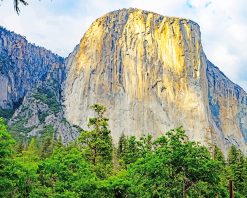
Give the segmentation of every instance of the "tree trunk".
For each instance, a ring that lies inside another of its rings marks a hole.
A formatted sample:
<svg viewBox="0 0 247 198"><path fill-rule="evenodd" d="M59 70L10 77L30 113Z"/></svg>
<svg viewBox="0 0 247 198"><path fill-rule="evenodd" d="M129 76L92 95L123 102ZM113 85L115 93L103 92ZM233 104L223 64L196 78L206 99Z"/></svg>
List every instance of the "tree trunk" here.
<svg viewBox="0 0 247 198"><path fill-rule="evenodd" d="M233 185L233 184L232 180L229 180L229 186L230 198L234 198Z"/></svg>

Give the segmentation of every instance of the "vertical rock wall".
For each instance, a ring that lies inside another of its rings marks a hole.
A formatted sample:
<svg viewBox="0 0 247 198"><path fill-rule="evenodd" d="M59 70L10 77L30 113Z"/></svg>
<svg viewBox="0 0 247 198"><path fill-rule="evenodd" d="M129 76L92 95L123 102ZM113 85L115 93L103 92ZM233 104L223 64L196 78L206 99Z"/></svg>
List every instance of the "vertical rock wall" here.
<svg viewBox="0 0 247 198"><path fill-rule="evenodd" d="M80 45L69 59L69 71L65 86L65 106L66 118L72 123L77 124L85 128L88 118L92 116L89 106L96 102L104 104L108 109L108 115L110 119L110 125L115 141L122 133L139 135L149 133L158 136L167 130L182 125L188 130L188 134L193 140L204 141L208 138L210 128L206 76L206 59L201 46L199 26L190 20L166 17L153 13L134 9L124 10L126 9L110 13L95 21L86 33L81 41Z"/></svg>
<svg viewBox="0 0 247 198"><path fill-rule="evenodd" d="M44 48L36 46L27 42L27 40L23 37L0 27L0 108L5 109L10 109L14 107L14 104L19 103L25 95L27 91L38 86L42 86L49 83L55 86L61 86L62 82L65 78L65 70L64 59Z"/></svg>
<svg viewBox="0 0 247 198"><path fill-rule="evenodd" d="M190 20L166 17L157 14L136 9L124 9L109 13L95 21L83 37L80 44L68 58L68 78L66 79L64 92L65 116L72 123L79 125L83 128L87 128L87 119L93 115L89 107L94 103L101 103L107 106L110 125L115 141L122 133L139 135L150 133L156 137L169 129L183 125L191 139L207 144L216 144L226 152L230 145L234 144L246 152L247 131L246 94L241 88L230 81L227 77L208 61L202 49L199 26Z"/></svg>
<svg viewBox="0 0 247 198"><path fill-rule="evenodd" d="M246 144L247 140L247 94L242 88L235 84L226 77L218 68L208 61L207 64L208 65L207 69L208 87L209 87L208 94L209 101L211 113L215 124L215 130L221 131L221 134L224 138L224 150L226 150L233 144L242 149L246 154L247 152Z"/></svg>

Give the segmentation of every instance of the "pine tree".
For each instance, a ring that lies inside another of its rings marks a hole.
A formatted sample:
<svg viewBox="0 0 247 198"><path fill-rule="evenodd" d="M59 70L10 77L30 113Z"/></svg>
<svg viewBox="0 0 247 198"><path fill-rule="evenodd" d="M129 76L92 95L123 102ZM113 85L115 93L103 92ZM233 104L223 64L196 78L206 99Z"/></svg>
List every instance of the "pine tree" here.
<svg viewBox="0 0 247 198"><path fill-rule="evenodd" d="M39 157L39 150L37 141L36 137L33 137L30 141L27 147L22 153L22 157L23 163L28 165L28 163L34 162L38 161Z"/></svg>
<svg viewBox="0 0 247 198"><path fill-rule="evenodd" d="M131 137L127 139L127 147L126 151L122 157L123 160L126 166L127 165L133 163L140 157L140 154L138 146L138 141L137 141L135 136L129 136Z"/></svg>
<svg viewBox="0 0 247 198"><path fill-rule="evenodd" d="M16 145L15 150L17 154L21 154L25 149L25 147L24 140L19 141Z"/></svg>
<svg viewBox="0 0 247 198"><path fill-rule="evenodd" d="M246 173L244 173L244 156L242 152L234 145L232 145L229 151L228 156L228 164L231 178L230 178L233 182L234 190L240 193L244 191L244 188L246 184L244 182L244 175L245 177Z"/></svg>
<svg viewBox="0 0 247 198"><path fill-rule="evenodd" d="M225 160L224 156L222 152L218 147L214 145L213 155L213 159L218 161L223 165L225 165Z"/></svg>
<svg viewBox="0 0 247 198"><path fill-rule="evenodd" d="M86 159L91 163L92 163L98 176L103 178L107 176L108 172L109 173L112 166L112 156L113 148L112 143L111 132L108 128L108 119L104 117L104 113L106 112L106 108L104 106L97 104L96 104L91 107L96 113L97 114L95 118L90 118L88 124L89 128L93 128L92 129L91 131L82 131L80 135L79 140L80 143L82 148L82 152Z"/></svg>
<svg viewBox="0 0 247 198"><path fill-rule="evenodd" d="M143 157L144 157L151 152L153 148L151 147L153 147L152 142L153 144L152 140L152 136L149 134L146 136L141 137L139 141L138 140L138 145L140 153L140 156Z"/></svg>
<svg viewBox="0 0 247 198"><path fill-rule="evenodd" d="M11 190L13 186L13 183L11 179L13 173L12 172L13 159L12 156L14 151L13 150L13 149L15 142L9 133L8 133L6 124L2 118L0 118L0 197L9 197L11 194Z"/></svg>
<svg viewBox="0 0 247 198"><path fill-rule="evenodd" d="M125 152L126 154L127 146L127 141L128 141L126 136L124 135L126 134L122 134L119 139L118 143L117 154L120 159L124 154Z"/></svg>
<svg viewBox="0 0 247 198"><path fill-rule="evenodd" d="M244 195L247 195L247 157L245 157L243 168L243 188L241 193Z"/></svg>
<svg viewBox="0 0 247 198"><path fill-rule="evenodd" d="M46 137L42 143L41 147L40 156L42 159L49 157L52 153L53 149L53 141L51 137Z"/></svg>

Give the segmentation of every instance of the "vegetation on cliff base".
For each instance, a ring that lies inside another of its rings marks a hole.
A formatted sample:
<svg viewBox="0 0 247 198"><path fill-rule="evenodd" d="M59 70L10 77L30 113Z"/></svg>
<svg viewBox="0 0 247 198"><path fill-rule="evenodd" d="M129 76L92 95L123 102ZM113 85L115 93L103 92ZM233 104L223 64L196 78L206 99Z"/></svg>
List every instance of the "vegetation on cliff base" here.
<svg viewBox="0 0 247 198"><path fill-rule="evenodd" d="M206 197L229 197L229 189L228 191L229 180L233 180L233 188L235 197L246 197L247 193L247 158L234 146L230 149L227 161L225 161L223 155L219 149L214 146L211 152L206 148L195 142L189 141L182 127L172 130L155 140L149 135L138 139L134 136L128 137L123 134L120 138L117 148L114 148L108 125L108 119L104 117L105 107L98 104L91 106L96 113L96 117L89 120L90 131L82 131L80 136L74 141L67 145L62 145L61 140L55 140L47 134L47 138L40 142L33 138L26 147L15 146L15 142L8 132L3 119L0 119L0 197L74 197L115 197L119 198L124 197Z"/></svg>

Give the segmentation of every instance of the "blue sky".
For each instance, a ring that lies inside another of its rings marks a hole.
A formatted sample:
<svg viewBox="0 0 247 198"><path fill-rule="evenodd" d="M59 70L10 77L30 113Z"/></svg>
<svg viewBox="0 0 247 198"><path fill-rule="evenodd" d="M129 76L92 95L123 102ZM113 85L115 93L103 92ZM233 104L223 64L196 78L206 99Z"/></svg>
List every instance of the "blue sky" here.
<svg viewBox="0 0 247 198"><path fill-rule="evenodd" d="M0 24L8 29L20 34L25 35L29 41L38 45L43 46L62 56L67 56L80 41L84 33L93 21L106 13L117 9L133 7L153 11L166 16L174 16L192 19L200 25L202 34L202 41L205 52L209 60L219 67L230 79L239 84L247 91L247 0L118 0L40 0L27 0L30 5L26 7L21 7L21 13L19 17L13 10L13 6L12 1L2 0L0 8Z"/></svg>

